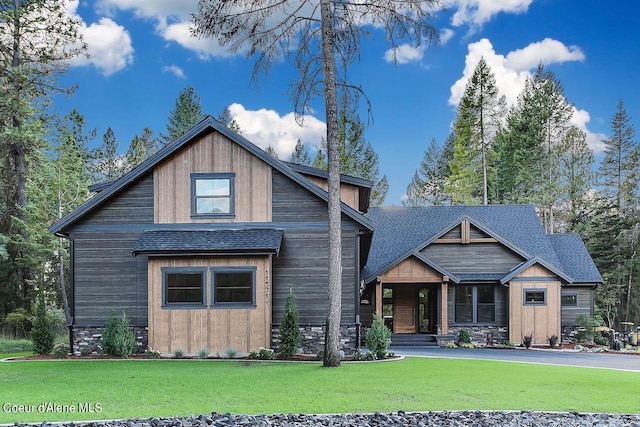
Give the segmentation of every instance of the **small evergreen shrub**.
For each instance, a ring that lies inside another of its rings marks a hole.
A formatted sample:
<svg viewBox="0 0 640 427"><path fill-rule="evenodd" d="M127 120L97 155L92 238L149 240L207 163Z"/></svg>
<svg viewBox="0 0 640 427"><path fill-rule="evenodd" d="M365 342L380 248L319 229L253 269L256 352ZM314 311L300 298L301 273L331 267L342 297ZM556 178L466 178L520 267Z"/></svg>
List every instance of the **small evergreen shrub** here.
<svg viewBox="0 0 640 427"><path fill-rule="evenodd" d="M471 339L469 331L465 329L461 329L459 332L458 337L458 344L469 344L471 343Z"/></svg>
<svg viewBox="0 0 640 427"><path fill-rule="evenodd" d="M280 328L280 354L284 357L290 357L297 353L299 348L301 339L298 321L298 314L294 295L291 289L290 290L286 302L281 325Z"/></svg>
<svg viewBox="0 0 640 427"><path fill-rule="evenodd" d="M233 348L228 348L225 353L225 357L231 359L235 358L237 355L237 351Z"/></svg>
<svg viewBox="0 0 640 427"><path fill-rule="evenodd" d="M206 348L201 348L198 353L198 359L207 359L209 355L210 351Z"/></svg>
<svg viewBox="0 0 640 427"><path fill-rule="evenodd" d="M548 336L549 345L552 349L556 347L558 340L558 335L555 334L549 337Z"/></svg>
<svg viewBox="0 0 640 427"><path fill-rule="evenodd" d="M183 350L179 349L175 349L173 352L174 359L175 358L181 358L185 355L184 354Z"/></svg>
<svg viewBox="0 0 640 427"><path fill-rule="evenodd" d="M80 350L80 355L84 357L91 355L92 353L90 349L85 347Z"/></svg>
<svg viewBox="0 0 640 427"><path fill-rule="evenodd" d="M105 344L105 353L118 357L126 358L132 355L136 348L135 337L130 327L130 322L123 311L123 314L121 318L117 320L113 334L112 340L113 338L111 352L108 352Z"/></svg>
<svg viewBox="0 0 640 427"><path fill-rule="evenodd" d="M390 337L391 333L384 323L380 315L374 315L372 326L366 333L365 342L366 347L373 353L376 358L381 359L385 358L387 355L387 350L391 342Z"/></svg>
<svg viewBox="0 0 640 427"><path fill-rule="evenodd" d="M33 342L33 349L35 354L50 354L53 349L55 337L50 321L46 314L45 302L43 296L40 296L36 314L31 331L31 339Z"/></svg>
<svg viewBox="0 0 640 427"><path fill-rule="evenodd" d="M115 351L115 338L116 332L118 328L118 320L113 311L112 311L110 315L105 324L102 335L101 341L103 350L105 354L113 355Z"/></svg>
<svg viewBox="0 0 640 427"><path fill-rule="evenodd" d="M531 347L532 343L532 335L525 335L523 338L523 345L528 349Z"/></svg>

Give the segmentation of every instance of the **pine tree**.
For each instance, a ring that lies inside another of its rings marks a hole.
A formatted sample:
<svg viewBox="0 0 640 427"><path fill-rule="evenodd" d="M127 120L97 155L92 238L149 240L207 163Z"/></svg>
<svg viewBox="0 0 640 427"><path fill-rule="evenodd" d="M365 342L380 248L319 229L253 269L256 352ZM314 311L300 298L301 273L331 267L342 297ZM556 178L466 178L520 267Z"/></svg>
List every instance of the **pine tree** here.
<svg viewBox="0 0 640 427"><path fill-rule="evenodd" d="M590 207L592 197L590 193L593 175L591 169L594 162L593 152L588 146L586 140L586 134L572 125L567 131L561 143L558 147L559 155L560 203L558 207L560 227L567 231L574 232L583 232L591 211Z"/></svg>
<svg viewBox="0 0 640 427"><path fill-rule="evenodd" d="M488 204L490 200L489 189L490 182L494 179L494 157L493 142L506 112L506 101L504 96L500 96L493 73L485 60L481 58L468 82L463 96L458 106L456 119L453 127L454 143L453 160L448 164L451 171L446 184L447 191L454 203L477 204Z"/></svg>
<svg viewBox="0 0 640 427"><path fill-rule="evenodd" d="M103 136L103 141L100 147L93 149L90 154L91 159L90 170L92 172L94 182L103 182L116 180L125 173L123 157L117 154L118 146L114 131L109 127Z"/></svg>
<svg viewBox="0 0 640 427"><path fill-rule="evenodd" d="M298 139L298 140L289 161L295 164L305 165L307 166L311 164L311 160L308 153L305 148L304 144Z"/></svg>
<svg viewBox="0 0 640 427"><path fill-rule="evenodd" d="M278 159L278 155L276 151L272 145L269 145L264 151L273 158Z"/></svg>
<svg viewBox="0 0 640 427"><path fill-rule="evenodd" d="M236 121L231 117L231 113L228 107L224 107L223 111L219 115L217 119L220 122L230 129L238 134L242 134L240 127Z"/></svg>
<svg viewBox="0 0 640 427"><path fill-rule="evenodd" d="M174 109L170 113L166 127L167 134L160 134L160 144L165 145L171 142L183 134L202 118L202 111L201 100L192 86L188 85L179 93Z"/></svg>
<svg viewBox="0 0 640 427"><path fill-rule="evenodd" d="M622 100L620 100L611 121L611 135L605 142L605 156L601 163L598 173L604 188L604 194L614 200L616 209L620 210L633 206L634 199L633 195L638 191L639 184L636 175L640 165L637 153L640 149L635 137L635 127L630 123L631 119L627 113Z"/></svg>
<svg viewBox="0 0 640 427"><path fill-rule="evenodd" d="M150 128L145 127L141 136L136 135L132 140L125 156L126 163L124 169L127 171L131 170L155 153L157 149L157 141L153 136L153 132Z"/></svg>
<svg viewBox="0 0 640 427"><path fill-rule="evenodd" d="M290 288L287 298L283 314L282 322L281 322L279 339L280 343L280 354L285 357L290 357L297 353L300 346L301 338L298 321L298 313L295 301L295 296Z"/></svg>
<svg viewBox="0 0 640 427"><path fill-rule="evenodd" d="M403 205L410 206L429 205L436 206L448 203L449 198L445 191L445 182L449 173L447 160L445 158L445 150L439 146L433 138L424 154L419 168L414 174L412 180L407 188L406 198L402 200Z"/></svg>
<svg viewBox="0 0 640 427"><path fill-rule="evenodd" d="M313 163L312 167L319 169L326 170L327 168L326 157L325 153L322 148L320 148L317 153Z"/></svg>

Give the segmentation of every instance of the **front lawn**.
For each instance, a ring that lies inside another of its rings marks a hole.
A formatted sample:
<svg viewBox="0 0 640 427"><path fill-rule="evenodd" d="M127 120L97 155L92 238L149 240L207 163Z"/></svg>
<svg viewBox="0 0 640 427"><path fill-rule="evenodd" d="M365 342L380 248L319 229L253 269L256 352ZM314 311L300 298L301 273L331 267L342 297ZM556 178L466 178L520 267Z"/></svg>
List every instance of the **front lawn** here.
<svg viewBox="0 0 640 427"><path fill-rule="evenodd" d="M327 413L448 410L464 409L525 410L632 413L638 411L637 396L640 374L618 371L485 361L409 358L402 361L344 364L339 368L322 368L320 364L232 361L165 360L41 361L0 363L0 423L123 418L219 413ZM19 413L23 410L32 409L33 413Z"/></svg>

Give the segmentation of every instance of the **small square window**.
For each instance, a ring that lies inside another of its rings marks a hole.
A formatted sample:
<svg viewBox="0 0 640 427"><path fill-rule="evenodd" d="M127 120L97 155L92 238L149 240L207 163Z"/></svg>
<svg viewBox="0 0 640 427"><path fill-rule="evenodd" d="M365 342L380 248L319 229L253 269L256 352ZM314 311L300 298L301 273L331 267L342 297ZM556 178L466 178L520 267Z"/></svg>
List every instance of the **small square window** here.
<svg viewBox="0 0 640 427"><path fill-rule="evenodd" d="M524 289L524 305L546 305L546 289Z"/></svg>
<svg viewBox="0 0 640 427"><path fill-rule="evenodd" d="M561 297L561 302L562 306L578 306L577 302L578 296L575 292L571 294L563 294Z"/></svg>
<svg viewBox="0 0 640 427"><path fill-rule="evenodd" d="M204 268L200 269L184 268L162 268L163 278L163 306L169 306L173 305L182 306L204 306L205 302L205 293L206 271Z"/></svg>
<svg viewBox="0 0 640 427"><path fill-rule="evenodd" d="M255 268L248 269L242 268L234 268L230 269L212 269L213 285L213 305L255 305Z"/></svg>
<svg viewBox="0 0 640 427"><path fill-rule="evenodd" d="M236 176L232 173L224 174L191 174L192 217L232 217L234 213L234 178Z"/></svg>

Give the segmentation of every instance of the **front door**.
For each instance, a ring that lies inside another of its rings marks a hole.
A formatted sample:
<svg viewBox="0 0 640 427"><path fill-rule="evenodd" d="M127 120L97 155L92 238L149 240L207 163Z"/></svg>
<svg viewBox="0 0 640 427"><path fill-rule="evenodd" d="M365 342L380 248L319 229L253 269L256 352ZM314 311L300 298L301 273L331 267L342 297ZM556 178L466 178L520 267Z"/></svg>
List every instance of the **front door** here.
<svg viewBox="0 0 640 427"><path fill-rule="evenodd" d="M433 334L437 333L437 324L438 320L437 315L437 293L436 289L428 288L418 288L416 298L418 310L417 311L417 319L418 333Z"/></svg>
<svg viewBox="0 0 640 427"><path fill-rule="evenodd" d="M394 288L393 296L394 298L394 328L393 332L403 334L413 334L417 332L416 323L416 308L415 289L411 286L398 286Z"/></svg>

